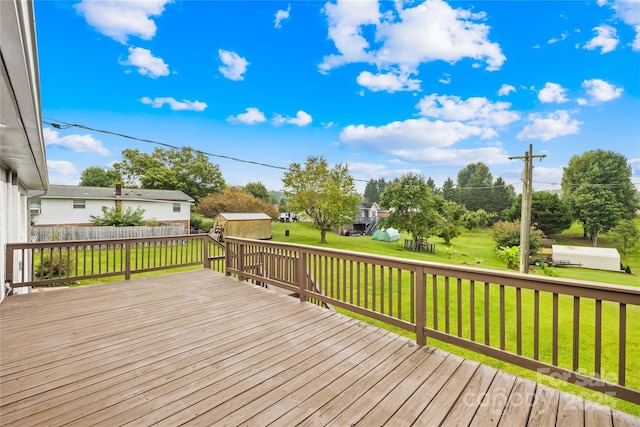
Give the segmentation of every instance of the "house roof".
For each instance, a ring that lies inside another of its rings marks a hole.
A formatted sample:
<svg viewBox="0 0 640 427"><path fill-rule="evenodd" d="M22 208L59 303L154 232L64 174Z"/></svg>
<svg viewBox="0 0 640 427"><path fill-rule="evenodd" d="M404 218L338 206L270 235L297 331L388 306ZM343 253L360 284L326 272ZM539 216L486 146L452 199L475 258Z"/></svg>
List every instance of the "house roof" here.
<svg viewBox="0 0 640 427"><path fill-rule="evenodd" d="M39 198L73 198L111 200L144 200L155 201L194 202L194 199L182 192L177 190L164 190L146 189L122 188L120 197L116 197L115 188L107 187L66 186L64 185L51 185L46 193Z"/></svg>
<svg viewBox="0 0 640 427"><path fill-rule="evenodd" d="M271 220L271 217L264 213L221 213L218 215L227 220Z"/></svg>

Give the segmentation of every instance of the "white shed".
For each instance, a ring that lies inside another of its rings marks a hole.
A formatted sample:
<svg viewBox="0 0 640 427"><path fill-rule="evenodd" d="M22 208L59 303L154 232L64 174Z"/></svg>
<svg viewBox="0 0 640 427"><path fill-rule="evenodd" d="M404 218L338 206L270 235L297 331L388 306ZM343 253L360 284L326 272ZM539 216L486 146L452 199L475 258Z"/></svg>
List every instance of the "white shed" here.
<svg viewBox="0 0 640 427"><path fill-rule="evenodd" d="M552 245L553 262L558 265L567 264L575 264L587 268L614 271L620 271L620 256L616 248L611 248L587 247L577 246Z"/></svg>

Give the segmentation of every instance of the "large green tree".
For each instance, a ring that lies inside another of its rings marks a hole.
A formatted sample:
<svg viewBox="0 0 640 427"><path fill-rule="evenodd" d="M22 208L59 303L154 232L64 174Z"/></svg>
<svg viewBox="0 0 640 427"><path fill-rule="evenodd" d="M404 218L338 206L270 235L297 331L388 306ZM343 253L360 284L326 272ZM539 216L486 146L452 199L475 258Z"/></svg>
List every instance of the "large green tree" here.
<svg viewBox="0 0 640 427"><path fill-rule="evenodd" d="M563 200L569 205L573 219L578 220L583 224L585 237L588 235L596 247L598 233L606 232L615 226L620 220L633 218L638 205L635 197L635 189L631 181L632 171L625 156L614 152L599 149L585 152L581 155L573 156L564 170L562 180Z"/></svg>
<svg viewBox="0 0 640 427"><path fill-rule="evenodd" d="M114 169L120 173L128 187L139 187L153 189L180 190L197 201L210 194L216 194L222 192L226 186L218 166L211 163L203 153L197 152L189 147L174 149L165 150L157 147L151 154L141 152L136 149L125 149L122 153L122 161L114 164Z"/></svg>
<svg viewBox="0 0 640 427"><path fill-rule="evenodd" d="M442 194L445 199L446 200L458 202L458 192L454 182L451 178L447 178L447 179L443 184L442 190Z"/></svg>
<svg viewBox="0 0 640 427"><path fill-rule="evenodd" d="M99 187L114 187L117 182L122 182L122 178L116 170L112 169L108 170L98 166L91 166L83 170L80 176L80 186Z"/></svg>
<svg viewBox="0 0 640 427"><path fill-rule="evenodd" d="M271 203L271 196L269 192L264 184L260 182L248 182L244 187L244 191L254 196L255 197L264 201L267 203Z"/></svg>
<svg viewBox="0 0 640 427"><path fill-rule="evenodd" d="M458 173L457 182L459 202L469 211L474 211L478 209L483 209L489 212L496 212L492 202L492 195L493 179L489 169L483 162L473 163L468 165Z"/></svg>
<svg viewBox="0 0 640 427"><path fill-rule="evenodd" d="M356 189L354 179L349 173L347 165L337 164L330 169L325 159L320 156L309 156L305 165L297 163L292 163L282 179L284 192L287 199L287 206L293 212L303 212L312 220L315 227L321 231L321 243L326 243L326 232L336 227L349 223L354 219L357 213L357 206L361 199Z"/></svg>
<svg viewBox="0 0 640 427"><path fill-rule="evenodd" d="M382 219L382 226L387 227L392 227L411 234L414 240L427 239L438 231L439 221L439 214L436 208L436 201L423 176L411 172L401 177L395 179L388 184L381 196L381 204L389 210L389 216Z"/></svg>
<svg viewBox="0 0 640 427"><path fill-rule="evenodd" d="M622 220L611 230L608 236L613 246L619 250L624 256L635 251L637 249L640 242L640 231L633 220Z"/></svg>
<svg viewBox="0 0 640 427"><path fill-rule="evenodd" d="M366 184L363 197L364 202L371 203L380 201L380 196L384 190L387 184L384 178L380 178L376 180L372 179Z"/></svg>
<svg viewBox="0 0 640 427"><path fill-rule="evenodd" d="M537 191L532 193L531 219L531 223L547 235L552 235L560 233L570 227L572 223L572 217L571 212L568 206L557 193L553 193L546 191ZM504 216L507 221L521 220L522 195L518 195L510 208L506 210Z"/></svg>
<svg viewBox="0 0 640 427"><path fill-rule="evenodd" d="M503 211L511 207L516 196L515 190L512 185L507 185L501 177L498 177L493 184L491 192L491 205L493 208L495 213L501 215Z"/></svg>

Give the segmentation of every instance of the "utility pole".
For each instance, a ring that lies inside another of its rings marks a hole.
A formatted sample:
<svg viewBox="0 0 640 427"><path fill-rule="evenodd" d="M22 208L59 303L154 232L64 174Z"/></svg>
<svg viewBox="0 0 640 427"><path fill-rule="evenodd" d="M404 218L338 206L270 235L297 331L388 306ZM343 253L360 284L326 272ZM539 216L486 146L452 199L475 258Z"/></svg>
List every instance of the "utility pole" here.
<svg viewBox="0 0 640 427"><path fill-rule="evenodd" d="M524 169L522 175L523 186L522 195L521 223L520 238L520 272L528 275L529 271L530 230L531 218L531 211L533 184L532 180L533 162L533 158L543 158L547 155L533 155L533 148L531 143L528 152L525 152L524 156L513 157L509 157L510 160L517 159L524 159Z"/></svg>

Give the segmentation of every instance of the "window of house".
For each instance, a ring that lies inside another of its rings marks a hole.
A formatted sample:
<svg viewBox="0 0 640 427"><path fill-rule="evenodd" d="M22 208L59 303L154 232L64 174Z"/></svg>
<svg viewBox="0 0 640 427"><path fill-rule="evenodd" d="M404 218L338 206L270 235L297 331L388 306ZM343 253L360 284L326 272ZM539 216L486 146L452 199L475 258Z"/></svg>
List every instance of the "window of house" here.
<svg viewBox="0 0 640 427"><path fill-rule="evenodd" d="M173 212L181 212L181 204L179 203L173 203Z"/></svg>
<svg viewBox="0 0 640 427"><path fill-rule="evenodd" d="M74 199L73 202L73 208L76 209L83 209L86 207L85 204L85 200L81 199Z"/></svg>

